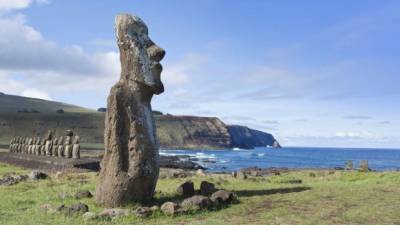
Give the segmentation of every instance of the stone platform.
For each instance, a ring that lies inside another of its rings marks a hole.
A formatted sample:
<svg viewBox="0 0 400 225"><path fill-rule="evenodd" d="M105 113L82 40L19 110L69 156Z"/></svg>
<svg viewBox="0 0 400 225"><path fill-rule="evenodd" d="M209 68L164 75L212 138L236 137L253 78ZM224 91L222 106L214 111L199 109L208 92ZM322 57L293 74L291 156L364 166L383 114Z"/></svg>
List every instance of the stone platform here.
<svg viewBox="0 0 400 225"><path fill-rule="evenodd" d="M0 162L2 162L26 168L31 169L36 169L50 171L63 171L67 170L72 171L99 171L99 166L100 158L94 158L90 157L78 159L65 158L61 158L49 156L34 155L28 154L18 153L4 152L0 152Z"/></svg>
<svg viewBox="0 0 400 225"><path fill-rule="evenodd" d="M29 169L41 170L53 172L58 171L72 171L76 172L95 171L99 171L100 165L101 157L103 150L99 151L95 150L82 150L82 159L61 158L49 156L33 155L29 154L17 153L12 153L5 150L0 150L0 162L6 163ZM160 167L164 168L183 169L188 170L205 169L205 168L194 162L189 159L189 157L181 156L160 156Z"/></svg>

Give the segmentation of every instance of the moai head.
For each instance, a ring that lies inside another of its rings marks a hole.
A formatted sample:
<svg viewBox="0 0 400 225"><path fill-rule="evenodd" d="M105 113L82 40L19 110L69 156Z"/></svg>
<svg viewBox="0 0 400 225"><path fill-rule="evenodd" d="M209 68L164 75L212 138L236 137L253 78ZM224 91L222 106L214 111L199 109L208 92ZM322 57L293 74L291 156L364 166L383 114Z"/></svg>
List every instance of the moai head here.
<svg viewBox="0 0 400 225"><path fill-rule="evenodd" d="M65 133L66 136L72 137L73 135L73 131L71 130L66 130Z"/></svg>
<svg viewBox="0 0 400 225"><path fill-rule="evenodd" d="M45 138L45 140L52 140L52 135L53 137L52 133L52 132L53 131L49 130Z"/></svg>
<svg viewBox="0 0 400 225"><path fill-rule="evenodd" d="M140 84L144 89L149 91L150 94L159 94L164 91L164 87L161 81L160 76L162 69L160 62L165 55L165 51L154 43L148 36L148 29L144 22L137 16L126 14L121 14L116 17L115 24L115 31L116 33L118 46L120 50L121 70L121 75L120 80L129 84L136 83Z"/></svg>
<svg viewBox="0 0 400 225"><path fill-rule="evenodd" d="M79 136L75 136L73 142L73 144L79 144L79 141L80 137Z"/></svg>

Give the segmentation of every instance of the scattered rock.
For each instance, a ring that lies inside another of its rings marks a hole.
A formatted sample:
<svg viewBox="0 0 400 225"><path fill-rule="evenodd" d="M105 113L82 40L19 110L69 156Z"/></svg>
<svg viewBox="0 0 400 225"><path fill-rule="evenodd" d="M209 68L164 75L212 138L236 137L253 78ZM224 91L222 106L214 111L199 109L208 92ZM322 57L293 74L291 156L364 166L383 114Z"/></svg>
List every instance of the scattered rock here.
<svg viewBox="0 0 400 225"><path fill-rule="evenodd" d="M153 211L153 212L161 210L160 209L160 207L156 205L153 206L149 208Z"/></svg>
<svg viewBox="0 0 400 225"><path fill-rule="evenodd" d="M180 178L185 178L191 175L190 174L190 173L182 169L169 169L167 170L162 170L160 174L160 179L164 179L169 178L167 179Z"/></svg>
<svg viewBox="0 0 400 225"><path fill-rule="evenodd" d="M81 216L86 220L93 220L99 218L99 217L96 213L92 212L86 212Z"/></svg>
<svg viewBox="0 0 400 225"><path fill-rule="evenodd" d="M29 177L32 180L46 179L49 176L45 173L40 171L34 170L30 172Z"/></svg>
<svg viewBox="0 0 400 225"><path fill-rule="evenodd" d="M52 205L48 203L44 204L40 206L41 210L47 213L53 211L54 211L54 209Z"/></svg>
<svg viewBox="0 0 400 225"><path fill-rule="evenodd" d="M177 189L177 193L183 196L184 197L188 197L193 196L195 192L194 185L192 181L186 181L186 182L180 185Z"/></svg>
<svg viewBox="0 0 400 225"><path fill-rule="evenodd" d="M65 199L71 197L67 192L60 192L58 195L59 198L61 199Z"/></svg>
<svg viewBox="0 0 400 225"><path fill-rule="evenodd" d="M65 174L63 172L60 171L56 172L57 173L53 176L57 179L62 178L62 176Z"/></svg>
<svg viewBox="0 0 400 225"><path fill-rule="evenodd" d="M224 190L220 190L216 192L212 194L212 195L210 198L211 200L216 206L229 204L233 202L236 198L236 195L232 192Z"/></svg>
<svg viewBox="0 0 400 225"><path fill-rule="evenodd" d="M78 191L75 195L76 200L77 199L88 198L92 198L93 196L90 191L86 190L80 190L82 191Z"/></svg>
<svg viewBox="0 0 400 225"><path fill-rule="evenodd" d="M135 210L135 215L139 217L144 218L150 216L153 212L153 210L149 207L140 207Z"/></svg>
<svg viewBox="0 0 400 225"><path fill-rule="evenodd" d="M127 216L129 215L129 211L128 209L114 208L110 208L102 211L99 215L99 216L107 218L118 218L123 216Z"/></svg>
<svg viewBox="0 0 400 225"><path fill-rule="evenodd" d="M196 175L199 176L206 176L206 175L203 169L199 169L196 171Z"/></svg>
<svg viewBox="0 0 400 225"><path fill-rule="evenodd" d="M244 172L240 171L236 173L238 174L237 175L236 178L244 180L248 178L246 174Z"/></svg>
<svg viewBox="0 0 400 225"><path fill-rule="evenodd" d="M173 202L166 202L160 207L162 208L160 208L163 213L167 215L174 215L178 214L180 208L179 205Z"/></svg>
<svg viewBox="0 0 400 225"><path fill-rule="evenodd" d="M8 186L17 184L18 183L22 181L23 181L27 180L28 176L26 175L19 175L13 174L15 175L6 175L1 179L0 180L0 185Z"/></svg>
<svg viewBox="0 0 400 225"><path fill-rule="evenodd" d="M200 187L200 193L203 195L208 196L215 192L216 190L215 185L212 183L206 181L202 181Z"/></svg>
<svg viewBox="0 0 400 225"><path fill-rule="evenodd" d="M189 198L186 198L181 204L182 209L185 211L192 211L209 208L212 204L211 200L208 197L200 195L196 195Z"/></svg>
<svg viewBox="0 0 400 225"><path fill-rule="evenodd" d="M64 206L66 205L61 205L56 208L56 211L61 213L65 215L66 216L71 216L74 214L80 213L84 213L89 211L89 207L85 204L83 203L77 203L79 204L72 205L69 207Z"/></svg>
<svg viewBox="0 0 400 225"><path fill-rule="evenodd" d="M236 178L237 176L237 171L233 171L231 175L232 175L232 177Z"/></svg>

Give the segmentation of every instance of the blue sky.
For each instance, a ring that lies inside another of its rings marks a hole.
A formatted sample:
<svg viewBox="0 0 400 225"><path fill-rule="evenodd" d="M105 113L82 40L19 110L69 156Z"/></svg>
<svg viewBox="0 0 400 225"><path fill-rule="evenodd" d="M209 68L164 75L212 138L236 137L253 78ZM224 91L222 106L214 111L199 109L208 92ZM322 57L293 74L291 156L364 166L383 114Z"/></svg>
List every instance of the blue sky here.
<svg viewBox="0 0 400 225"><path fill-rule="evenodd" d="M153 108L169 113L180 115L219 116L225 123L245 125L274 134L281 143L286 146L381 147L400 148L400 103L399 75L400 49L400 13L400 1L360 1L264 1L184 0L168 1L22 0L0 0L0 77L0 92L51 99L93 108L104 107L109 88L119 79L118 51L116 47L113 26L115 14L123 12L133 13L141 17L149 27L150 37L168 53L163 61L164 70L162 77L167 92L154 98Z"/></svg>

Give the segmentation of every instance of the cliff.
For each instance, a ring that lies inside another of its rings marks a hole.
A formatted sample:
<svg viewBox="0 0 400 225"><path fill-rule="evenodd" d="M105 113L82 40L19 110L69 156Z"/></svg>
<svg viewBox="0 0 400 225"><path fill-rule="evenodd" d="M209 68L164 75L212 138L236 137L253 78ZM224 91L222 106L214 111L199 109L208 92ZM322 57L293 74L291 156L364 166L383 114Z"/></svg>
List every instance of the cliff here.
<svg viewBox="0 0 400 225"><path fill-rule="evenodd" d="M269 146L277 148L278 148L282 147L280 145L275 138L271 134L256 130L248 128L248 127L236 125L228 125L227 128L229 133L231 137L231 145L235 147L243 148L248 149L256 147L262 147Z"/></svg>

